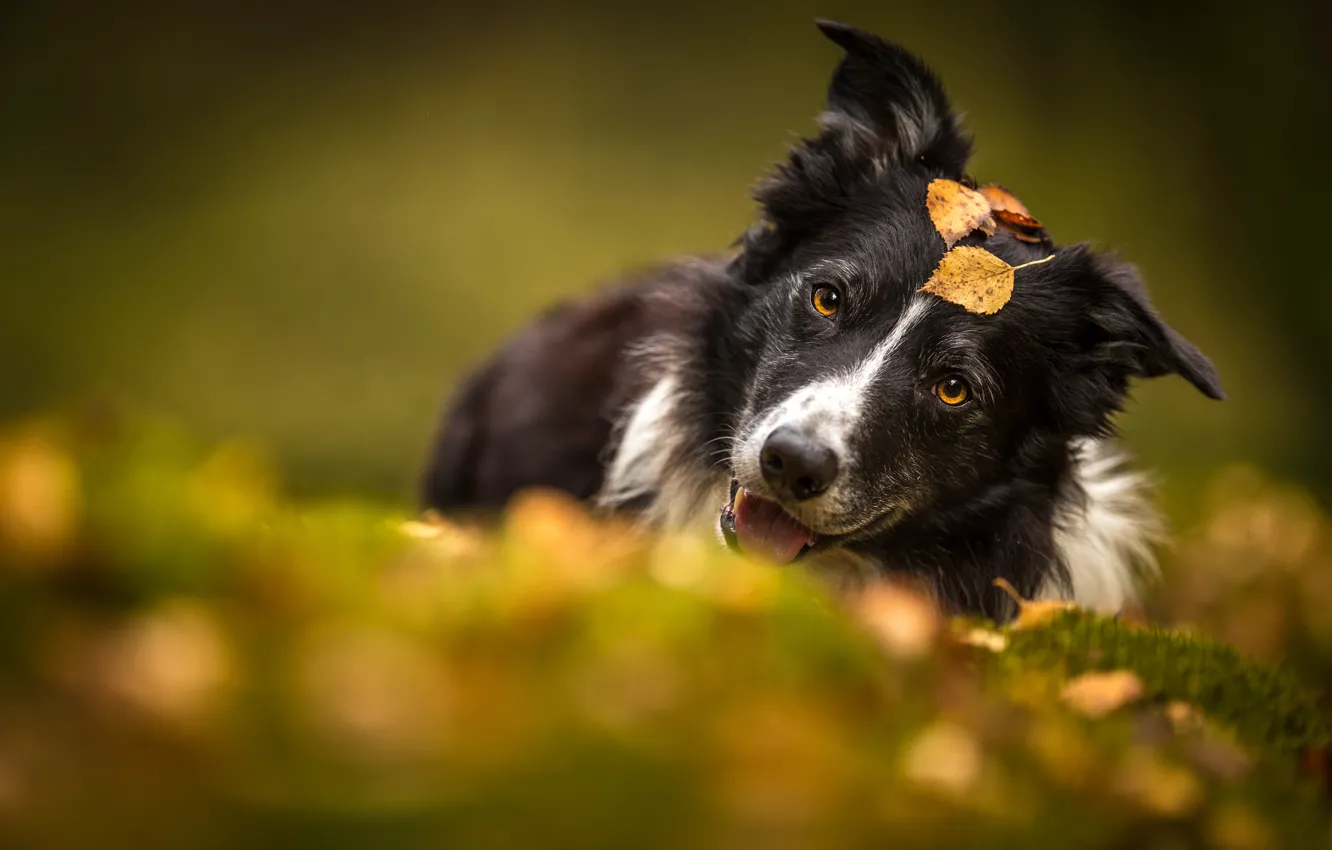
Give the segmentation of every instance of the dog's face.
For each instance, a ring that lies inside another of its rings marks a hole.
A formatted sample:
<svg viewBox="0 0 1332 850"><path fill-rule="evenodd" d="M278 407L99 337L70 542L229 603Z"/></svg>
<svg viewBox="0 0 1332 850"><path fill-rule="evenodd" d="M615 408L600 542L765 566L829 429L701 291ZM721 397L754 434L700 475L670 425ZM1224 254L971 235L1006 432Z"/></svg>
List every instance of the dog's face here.
<svg viewBox="0 0 1332 850"><path fill-rule="evenodd" d="M755 356L744 406L732 428L733 501L722 510L722 529L732 541L783 562L807 551L857 545L912 515L1002 489L1026 465L1057 462L1070 438L1105 435L1132 378L1179 373L1210 397L1222 394L1208 359L1167 327L1150 307L1131 267L1081 246L1066 248L976 232L965 239L1016 265L1054 255L1054 260L1019 271L1012 300L995 315L976 315L921 290L946 250L926 210L926 189L933 178L963 179L969 151L937 81L918 61L895 46L843 25L820 24L827 35L848 51L833 80L821 135L804 143L759 191L765 221L745 236L735 270L753 290L735 333Z"/></svg>

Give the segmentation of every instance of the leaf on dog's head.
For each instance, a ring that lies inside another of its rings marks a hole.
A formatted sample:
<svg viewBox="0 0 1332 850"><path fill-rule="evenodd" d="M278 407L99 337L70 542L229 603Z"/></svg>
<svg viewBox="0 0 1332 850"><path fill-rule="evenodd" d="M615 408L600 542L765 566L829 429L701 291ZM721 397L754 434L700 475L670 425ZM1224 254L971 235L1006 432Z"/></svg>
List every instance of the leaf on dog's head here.
<svg viewBox="0 0 1332 850"><path fill-rule="evenodd" d="M987 184L978 190L989 203L994 212L1014 212L1024 216L1031 217L1031 213L1020 200L1007 189L997 184Z"/></svg>
<svg viewBox="0 0 1332 850"><path fill-rule="evenodd" d="M1033 244L1040 243L1048 238L1042 223L1033 216L1025 205L1008 190L996 184L989 184L977 190L990 204L997 227L1012 233L1018 240Z"/></svg>
<svg viewBox="0 0 1332 850"><path fill-rule="evenodd" d="M994 213L999 227L1011 233L1020 241L1035 244L1046 241L1047 237L1043 225L1036 219L1011 211L1002 211Z"/></svg>
<svg viewBox="0 0 1332 850"><path fill-rule="evenodd" d="M936 295L973 313L991 315L1001 309L1010 299L1014 289L1015 270L1050 261L1055 255L1015 267L983 248L962 246L953 249L944 255L936 269L921 290Z"/></svg>
<svg viewBox="0 0 1332 850"><path fill-rule="evenodd" d="M948 248L952 248L956 242L977 229L982 229L989 235L993 233L996 225L991 213L990 203L981 193L956 181L941 178L933 180L929 185L927 192L926 206L932 221Z"/></svg>

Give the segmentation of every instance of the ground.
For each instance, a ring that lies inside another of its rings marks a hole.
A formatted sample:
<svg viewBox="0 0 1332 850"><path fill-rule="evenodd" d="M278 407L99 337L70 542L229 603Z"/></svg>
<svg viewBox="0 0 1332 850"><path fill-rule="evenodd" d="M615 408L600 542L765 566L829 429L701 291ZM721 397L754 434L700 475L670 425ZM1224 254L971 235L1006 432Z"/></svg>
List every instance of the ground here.
<svg viewBox="0 0 1332 850"><path fill-rule="evenodd" d="M901 846L1325 846L1332 835L1327 798L1327 706L1316 686L1329 667L1325 519L1309 501L1246 470L1228 472L1207 497L1206 521L1180 538L1144 619L1107 619L1076 610L1028 608L1014 626L944 619L908 588L885 586L848 608L797 574L713 551L693 539L652 540L588 519L576 504L539 492L517 502L496 529L475 532L356 499L297 502L287 498L263 453L242 442L203 447L162 423L85 412L15 423L0 435L0 845L7 847L451 846L464 847Z"/></svg>

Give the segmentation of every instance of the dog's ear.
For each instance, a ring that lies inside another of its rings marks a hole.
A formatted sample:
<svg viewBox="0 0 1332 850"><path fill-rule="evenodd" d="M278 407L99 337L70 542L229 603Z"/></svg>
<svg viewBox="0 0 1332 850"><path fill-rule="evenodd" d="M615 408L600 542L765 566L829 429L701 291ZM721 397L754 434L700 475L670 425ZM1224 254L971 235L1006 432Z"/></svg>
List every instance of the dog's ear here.
<svg viewBox="0 0 1332 850"><path fill-rule="evenodd" d="M840 134L861 148L856 153L882 168L915 160L954 179L961 178L971 153L970 141L961 131L941 83L921 60L901 47L850 25L819 19L819 30L847 53L833 74L828 94L828 110L820 121L825 132Z"/></svg>
<svg viewBox="0 0 1332 850"><path fill-rule="evenodd" d="M742 251L733 267L741 278L755 282L768 279L795 244L827 225L848 203L858 188L900 167L919 167L933 175L961 179L970 155L970 140L961 132L941 84L924 63L904 49L849 25L819 20L820 30L847 53L836 68L829 88L827 108L819 118L820 135L800 142L766 180L762 181L754 194L762 209L762 220L739 239Z"/></svg>
<svg viewBox="0 0 1332 850"><path fill-rule="evenodd" d="M1056 334L1049 341L1053 367L1061 382L1048 396L1062 425L1080 433L1104 433L1110 428L1109 417L1121 407L1131 379L1178 374L1211 399L1226 398L1212 361L1165 322L1150 303L1143 283L1135 268L1114 255L1094 253L1086 244L1060 249L1054 263L1033 267L1028 280L1038 305L1026 320Z"/></svg>
<svg viewBox="0 0 1332 850"><path fill-rule="evenodd" d="M1090 319L1104 335L1096 353L1105 363L1126 369L1131 376L1151 378L1172 374L1180 375L1207 397L1218 400L1226 398L1218 375L1210 359L1165 322L1150 303L1144 283L1135 268L1112 254L1091 255L1092 285L1098 288Z"/></svg>

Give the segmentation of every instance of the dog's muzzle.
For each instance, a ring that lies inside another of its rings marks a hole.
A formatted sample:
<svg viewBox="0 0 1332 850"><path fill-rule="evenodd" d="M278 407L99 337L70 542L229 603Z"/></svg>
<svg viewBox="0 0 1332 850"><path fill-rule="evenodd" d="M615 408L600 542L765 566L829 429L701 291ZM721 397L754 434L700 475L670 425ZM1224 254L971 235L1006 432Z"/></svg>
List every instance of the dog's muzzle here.
<svg viewBox="0 0 1332 850"><path fill-rule="evenodd" d="M815 534L788 514L778 503L752 494L740 487L738 480L732 479L729 502L722 507L719 523L724 538L728 546L735 551L759 556L778 564L784 564L795 560L815 543Z"/></svg>

